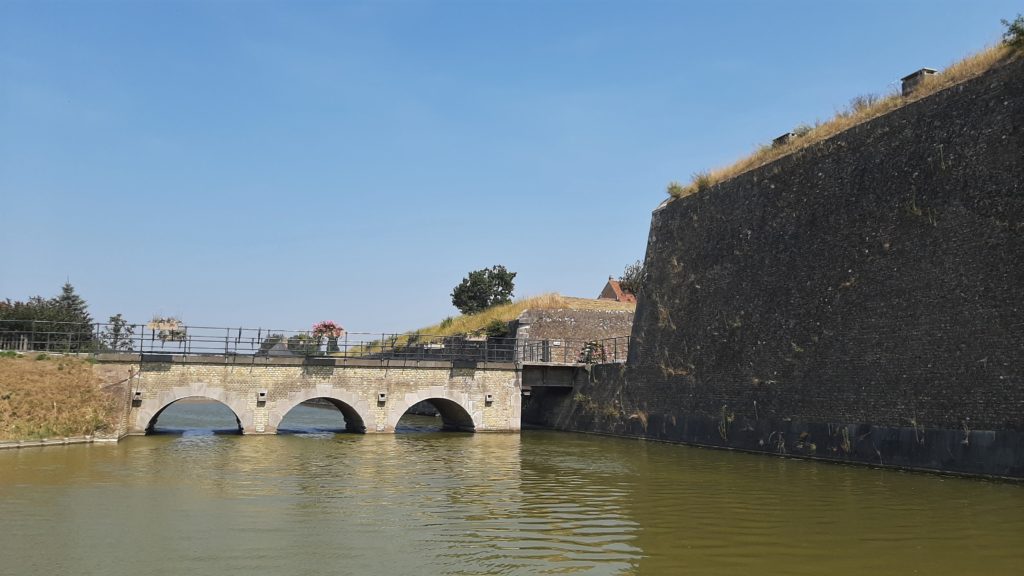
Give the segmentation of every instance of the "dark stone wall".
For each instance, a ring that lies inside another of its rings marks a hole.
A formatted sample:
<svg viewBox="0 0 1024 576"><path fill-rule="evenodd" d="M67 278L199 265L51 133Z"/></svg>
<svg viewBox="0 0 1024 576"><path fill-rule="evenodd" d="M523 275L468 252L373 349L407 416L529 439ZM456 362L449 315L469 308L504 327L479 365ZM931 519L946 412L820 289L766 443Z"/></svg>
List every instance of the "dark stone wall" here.
<svg viewBox="0 0 1024 576"><path fill-rule="evenodd" d="M648 283L639 301L627 367L598 367L572 397L544 403L544 390L532 397L525 421L567 428L866 463L1014 477L1024 477L1024 60L1019 59L975 79L913 103L814 146L691 196L669 202L654 212L646 260Z"/></svg>

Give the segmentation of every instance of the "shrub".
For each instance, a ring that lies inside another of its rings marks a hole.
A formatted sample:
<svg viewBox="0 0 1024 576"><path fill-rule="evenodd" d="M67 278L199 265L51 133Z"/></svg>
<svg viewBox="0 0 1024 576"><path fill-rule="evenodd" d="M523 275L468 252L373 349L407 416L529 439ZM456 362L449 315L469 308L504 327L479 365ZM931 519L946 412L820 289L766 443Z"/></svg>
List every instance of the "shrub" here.
<svg viewBox="0 0 1024 576"><path fill-rule="evenodd" d="M1003 34L1003 40L1006 45L1017 50L1024 50L1024 15L1018 14L1014 21L1000 20L1007 29Z"/></svg>
<svg viewBox="0 0 1024 576"><path fill-rule="evenodd" d="M121 351L128 352L133 351L133 345L134 329L132 325L128 324L120 313L109 317L107 326L100 335L101 342L106 349L113 351Z"/></svg>
<svg viewBox="0 0 1024 576"><path fill-rule="evenodd" d="M320 340L307 334L299 334L288 337L287 344L288 350L294 353L304 355L314 355L319 352Z"/></svg>
<svg viewBox="0 0 1024 576"><path fill-rule="evenodd" d="M712 184L711 174L707 172L699 172L694 174L693 175L693 184L697 191L703 191L709 189Z"/></svg>
<svg viewBox="0 0 1024 576"><path fill-rule="evenodd" d="M845 112L846 115L854 115L859 114L869 109L880 101L881 97L877 94L872 93L854 97L850 102L846 111Z"/></svg>
<svg viewBox="0 0 1024 576"><path fill-rule="evenodd" d="M489 338L499 338L506 337L509 333L509 328L508 323L499 319L495 319L485 326L485 332Z"/></svg>
<svg viewBox="0 0 1024 576"><path fill-rule="evenodd" d="M801 137L805 136L811 132L815 127L809 124L805 123L801 123L794 128L792 132L797 137Z"/></svg>
<svg viewBox="0 0 1024 576"><path fill-rule="evenodd" d="M619 279L620 287L625 291L638 296L641 292L646 273L643 260L637 260L634 264L627 265Z"/></svg>

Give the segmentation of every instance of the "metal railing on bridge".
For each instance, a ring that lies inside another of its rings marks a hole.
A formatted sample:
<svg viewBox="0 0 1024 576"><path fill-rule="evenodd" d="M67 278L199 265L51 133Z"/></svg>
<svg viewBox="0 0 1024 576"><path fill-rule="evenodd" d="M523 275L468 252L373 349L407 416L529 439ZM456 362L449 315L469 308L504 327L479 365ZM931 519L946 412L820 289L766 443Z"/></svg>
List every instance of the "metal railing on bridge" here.
<svg viewBox="0 0 1024 576"><path fill-rule="evenodd" d="M318 336L309 331L298 331L175 325L160 324L95 323L87 324L41 321L0 320L0 351L39 352L71 354L128 353L167 355L209 355L267 357L336 357L343 358L535 363L540 364L584 364L625 362L630 341L628 336L596 340L548 339L529 339L457 336L436 336L413 333L345 333L340 339Z"/></svg>

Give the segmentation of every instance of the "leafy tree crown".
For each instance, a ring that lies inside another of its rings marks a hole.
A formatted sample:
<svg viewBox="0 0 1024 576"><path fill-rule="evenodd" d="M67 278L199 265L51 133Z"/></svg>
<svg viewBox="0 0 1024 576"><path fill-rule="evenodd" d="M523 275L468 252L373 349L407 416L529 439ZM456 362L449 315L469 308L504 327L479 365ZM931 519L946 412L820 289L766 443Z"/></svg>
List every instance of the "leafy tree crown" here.
<svg viewBox="0 0 1024 576"><path fill-rule="evenodd" d="M634 264L627 265L619 279L619 286L625 291L638 296L642 290L646 272L643 261L637 260Z"/></svg>
<svg viewBox="0 0 1024 576"><path fill-rule="evenodd" d="M492 306L511 302L513 293L515 272L511 272L501 265L497 265L489 268L473 271L458 285L454 289L451 295L452 299L452 304L464 314L470 314L479 312Z"/></svg>

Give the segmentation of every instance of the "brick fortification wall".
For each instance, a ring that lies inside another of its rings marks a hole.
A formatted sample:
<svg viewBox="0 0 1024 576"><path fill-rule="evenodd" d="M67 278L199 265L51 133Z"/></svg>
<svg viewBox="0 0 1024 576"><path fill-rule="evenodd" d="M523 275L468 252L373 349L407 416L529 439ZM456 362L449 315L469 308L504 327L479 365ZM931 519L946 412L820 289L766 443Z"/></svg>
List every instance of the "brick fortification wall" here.
<svg viewBox="0 0 1024 576"><path fill-rule="evenodd" d="M527 310L517 319L516 337L521 340L550 341L546 358L554 362L576 362L583 347L582 343L593 340L603 341L609 359L625 359L634 316L633 309L590 310L566 308L562 309L535 309Z"/></svg>
<svg viewBox="0 0 1024 576"><path fill-rule="evenodd" d="M628 309L616 310L585 310L566 308L564 309L533 309L525 311L518 320L517 337L522 339L581 340L598 340L631 335L634 312Z"/></svg>
<svg viewBox="0 0 1024 576"><path fill-rule="evenodd" d="M975 79L913 103L814 146L692 196L671 201L654 212L646 260L649 280L639 302L627 367L596 367L587 383L572 392L536 391L523 415L527 423L793 455L976 474L1024 478L1024 60L1020 59Z"/></svg>

